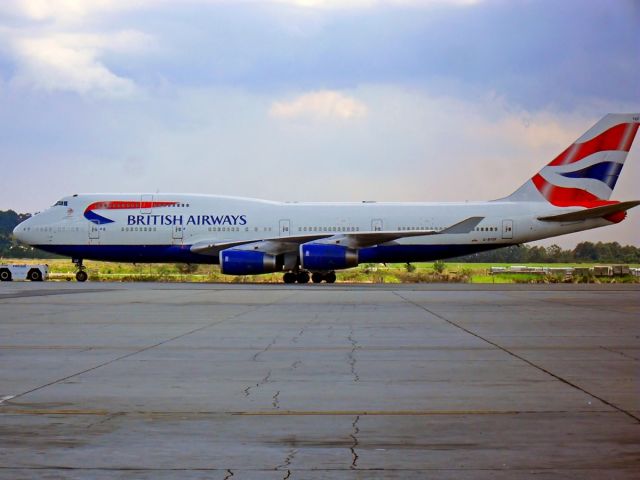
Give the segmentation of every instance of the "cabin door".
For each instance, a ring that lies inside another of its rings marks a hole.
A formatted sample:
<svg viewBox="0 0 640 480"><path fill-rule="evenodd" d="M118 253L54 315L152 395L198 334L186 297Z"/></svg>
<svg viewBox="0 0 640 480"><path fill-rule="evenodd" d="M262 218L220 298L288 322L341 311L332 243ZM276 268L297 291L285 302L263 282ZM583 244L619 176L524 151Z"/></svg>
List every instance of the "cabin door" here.
<svg viewBox="0 0 640 480"><path fill-rule="evenodd" d="M100 226L96 223L90 222L89 225L89 239L92 240L96 240L100 238Z"/></svg>
<svg viewBox="0 0 640 480"><path fill-rule="evenodd" d="M513 237L513 221L511 220L503 220L502 223L502 239L512 239Z"/></svg>
<svg viewBox="0 0 640 480"><path fill-rule="evenodd" d="M372 231L382 231L383 229L383 223L382 219L372 219L371 228Z"/></svg>
<svg viewBox="0 0 640 480"><path fill-rule="evenodd" d="M172 242L174 245L178 245L182 244L184 233L184 227L181 225L173 225L172 230Z"/></svg>
<svg viewBox="0 0 640 480"><path fill-rule="evenodd" d="M284 236L290 236L290 220L286 219L283 219L279 221L279 236L283 237Z"/></svg>

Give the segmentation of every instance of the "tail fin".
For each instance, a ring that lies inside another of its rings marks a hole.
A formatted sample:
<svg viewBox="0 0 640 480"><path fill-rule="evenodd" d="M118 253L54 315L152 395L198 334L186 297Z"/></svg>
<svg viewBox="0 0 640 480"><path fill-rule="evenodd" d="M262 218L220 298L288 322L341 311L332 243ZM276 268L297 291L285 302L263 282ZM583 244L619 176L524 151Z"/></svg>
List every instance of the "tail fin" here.
<svg viewBox="0 0 640 480"><path fill-rule="evenodd" d="M640 123L640 114L608 114L533 177L511 195L503 200L516 201L546 201L558 207L578 206L593 207L607 204L632 144Z"/></svg>

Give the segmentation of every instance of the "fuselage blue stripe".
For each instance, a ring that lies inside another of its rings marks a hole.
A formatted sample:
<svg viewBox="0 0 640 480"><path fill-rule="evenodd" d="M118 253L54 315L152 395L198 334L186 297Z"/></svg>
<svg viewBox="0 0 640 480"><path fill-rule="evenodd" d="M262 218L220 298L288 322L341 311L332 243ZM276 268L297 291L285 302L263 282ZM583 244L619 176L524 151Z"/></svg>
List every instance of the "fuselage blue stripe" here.
<svg viewBox="0 0 640 480"><path fill-rule="evenodd" d="M36 248L68 257L92 260L150 263L172 263L177 262L207 264L218 264L218 255L202 255L193 253L190 249L190 245L34 245ZM468 245L402 245L380 246L360 249L358 253L359 263L397 263L416 262L455 257L509 246L505 244L495 245Z"/></svg>

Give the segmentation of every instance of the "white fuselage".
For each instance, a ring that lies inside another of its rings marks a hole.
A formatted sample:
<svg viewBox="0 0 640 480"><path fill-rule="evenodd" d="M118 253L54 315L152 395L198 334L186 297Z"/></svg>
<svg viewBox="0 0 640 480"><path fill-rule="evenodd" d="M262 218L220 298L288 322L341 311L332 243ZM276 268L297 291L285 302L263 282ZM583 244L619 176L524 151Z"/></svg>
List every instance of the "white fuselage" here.
<svg viewBox="0 0 640 480"><path fill-rule="evenodd" d="M408 237L361 249L360 261L405 262L443 258L551 237L611 224L602 218L563 223L539 221L538 217L576 209L555 207L547 203L499 201L454 203L298 203L276 202L252 199L207 195L169 194L93 194L68 196L52 207L20 224L14 232L24 242L42 249L76 258L129 261L175 261L217 263L217 256L194 254L190 247L206 242L212 244L227 244L323 234L347 234L359 232L408 232L418 230L443 230L469 217L483 217L475 229L465 234L441 234Z"/></svg>

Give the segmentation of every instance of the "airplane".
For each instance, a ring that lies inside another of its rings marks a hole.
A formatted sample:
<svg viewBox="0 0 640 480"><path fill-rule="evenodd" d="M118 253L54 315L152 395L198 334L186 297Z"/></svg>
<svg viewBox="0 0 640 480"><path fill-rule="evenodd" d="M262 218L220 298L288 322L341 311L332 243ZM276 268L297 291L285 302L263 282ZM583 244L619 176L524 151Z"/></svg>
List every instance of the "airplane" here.
<svg viewBox="0 0 640 480"><path fill-rule="evenodd" d="M361 263L400 263L430 261L464 255L619 223L640 201L615 201L610 198L640 124L640 114L608 114L513 193L505 198L483 202L437 203L371 201L342 203L280 202L228 196L181 194L78 194L62 198L51 207L19 224L13 232L17 240L42 250L70 257L78 269L76 280L87 281L83 259L140 263L151 262L173 262L219 264L223 274L242 275L283 272L284 283L336 282L336 270L351 268Z"/></svg>

